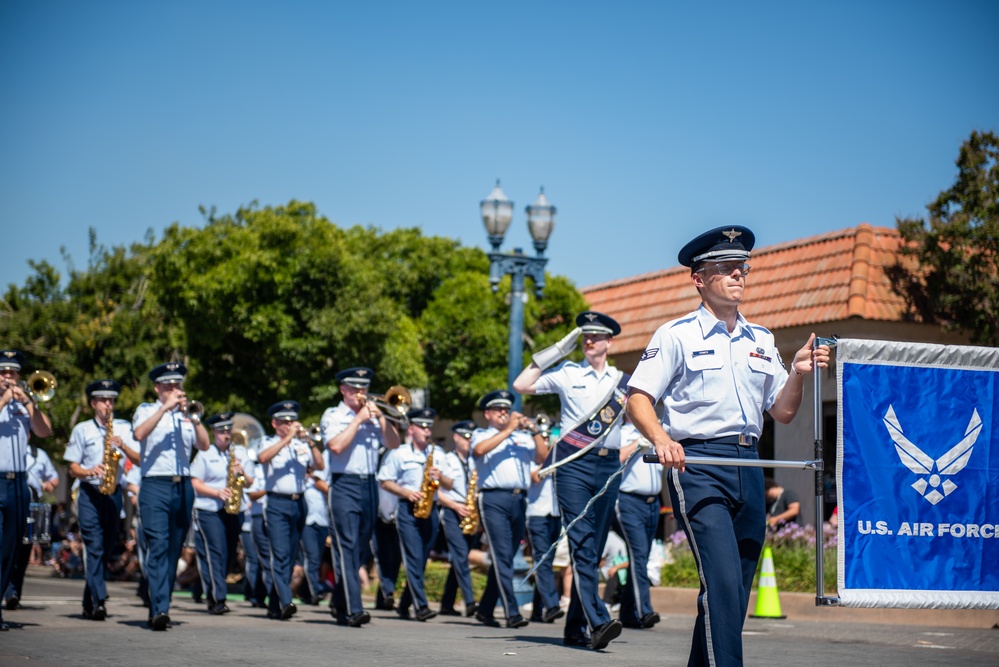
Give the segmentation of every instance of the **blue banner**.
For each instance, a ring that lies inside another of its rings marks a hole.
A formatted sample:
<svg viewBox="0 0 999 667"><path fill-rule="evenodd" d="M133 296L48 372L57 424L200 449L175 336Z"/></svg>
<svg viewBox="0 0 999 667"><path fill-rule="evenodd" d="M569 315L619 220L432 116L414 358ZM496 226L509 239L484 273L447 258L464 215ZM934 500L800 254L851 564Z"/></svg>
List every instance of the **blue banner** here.
<svg viewBox="0 0 999 667"><path fill-rule="evenodd" d="M837 344L839 411L838 438L839 546L839 596L843 605L951 608L999 608L999 349L851 340Z"/></svg>

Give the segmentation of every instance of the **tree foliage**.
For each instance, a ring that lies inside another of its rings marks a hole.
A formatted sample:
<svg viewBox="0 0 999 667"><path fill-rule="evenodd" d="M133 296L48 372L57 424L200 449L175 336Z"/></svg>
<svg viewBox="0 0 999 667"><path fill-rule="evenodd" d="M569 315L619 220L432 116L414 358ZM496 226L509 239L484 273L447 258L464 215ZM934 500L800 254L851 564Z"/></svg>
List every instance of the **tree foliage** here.
<svg viewBox="0 0 999 667"><path fill-rule="evenodd" d="M144 243L108 249L98 244L92 231L89 264L82 272L71 268L64 289L59 272L44 261L31 264L35 273L21 286L9 285L0 314L0 335L6 346L24 350L30 358L28 371L43 367L58 376L59 392L47 408L57 432L52 452L60 453L73 424L90 414L82 395L86 383L100 377L116 377L124 386L116 411L127 418L138 404L153 397L147 370L161 361L179 359L189 366L186 391L212 412L230 408L263 417L266 408L282 397L302 402L304 418L312 420L337 400L336 371L361 364L376 369L375 394L394 384L426 390L428 401L444 418L467 418L481 394L506 385L509 278L494 295L488 284L489 261L484 252L445 238L424 236L419 229L340 228L318 214L313 204L293 201L284 206L259 208L255 204L223 216L207 210L203 227L169 226L157 243L150 234ZM566 279L549 275L543 300L530 299L525 310L525 357L565 335L586 303Z"/></svg>
<svg viewBox="0 0 999 667"><path fill-rule="evenodd" d="M905 298L912 313L924 321L941 323L948 328L966 331L974 343L986 345L999 345L999 139L994 132L974 132L962 146L957 161L958 173L954 184L928 205L929 219L898 219L897 224L903 240L903 260L890 273L894 290Z"/></svg>

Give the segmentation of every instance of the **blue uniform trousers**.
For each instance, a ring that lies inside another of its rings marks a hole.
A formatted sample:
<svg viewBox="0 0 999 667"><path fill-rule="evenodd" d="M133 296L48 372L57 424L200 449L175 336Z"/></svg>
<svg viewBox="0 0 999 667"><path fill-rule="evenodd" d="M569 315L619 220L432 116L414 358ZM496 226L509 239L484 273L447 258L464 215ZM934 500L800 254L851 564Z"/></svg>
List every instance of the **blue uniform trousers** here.
<svg viewBox="0 0 999 667"><path fill-rule="evenodd" d="M616 477L607 490L568 533L570 557L573 570L573 582L565 629L565 636L584 636L588 631L612 620L599 594L599 567L618 494L621 479ZM608 480L620 467L618 451L593 448L582 456L558 468L556 473L555 486L563 526L567 525L581 513L585 505L598 494ZM599 451L606 451L604 456L599 456Z"/></svg>
<svg viewBox="0 0 999 667"><path fill-rule="evenodd" d="M226 576L236 551L236 546L241 530L242 515L232 515L223 510L213 511L194 509L195 535L195 546L198 559L199 575L210 606L226 600L227 587Z"/></svg>
<svg viewBox="0 0 999 667"><path fill-rule="evenodd" d="M486 587L480 600L480 613L490 618L500 597L507 620L520 615L514 587L514 559L524 535L526 526L526 490L482 489L478 497L480 517L487 537L492 563L488 571Z"/></svg>
<svg viewBox="0 0 999 667"><path fill-rule="evenodd" d="M122 504L122 492L119 487L110 495L106 496L100 493L97 487L88 483L80 483L77 499L77 510L79 527L84 549L85 587L83 595L83 610L89 614L97 606L102 605L107 597L105 580L106 562L110 557L117 542Z"/></svg>
<svg viewBox="0 0 999 667"><path fill-rule="evenodd" d="M30 502L30 494L25 472L11 473L0 472L0 544L2 548L0 555L0 591L6 592L15 571L17 551L25 534ZM0 612L0 620L2 620L2 612Z"/></svg>
<svg viewBox="0 0 999 667"><path fill-rule="evenodd" d="M263 514L256 514L251 517L252 544L259 564L258 577L253 581L254 595L258 604L264 604L267 598L273 593L273 582L271 566L271 556L270 543Z"/></svg>
<svg viewBox="0 0 999 667"><path fill-rule="evenodd" d="M552 557L548 557L535 571L534 576L535 587L532 620L541 620L542 614L559 608L560 597L557 588L552 563ZM535 564L544 556L554 542L558 539L560 532L560 517L548 515L546 516L535 516L527 518L527 533L531 549L531 553Z"/></svg>
<svg viewBox="0 0 999 667"><path fill-rule="evenodd" d="M331 530L333 538L334 562L337 567L334 594L334 606L341 616L353 614L363 610L360 586L359 570L365 563L364 556L368 552L377 515L377 483L374 475L358 475L334 473L331 478L328 500L331 518Z"/></svg>
<svg viewBox="0 0 999 667"><path fill-rule="evenodd" d="M413 514L414 505L411 501L400 499L396 519L406 576L406 585L400 598L399 607L400 611L405 611L413 604L417 610L428 606L424 583L424 574L430 551L436 540L439 524L439 515L435 508L431 508L430 516L425 519L416 518Z"/></svg>
<svg viewBox="0 0 999 667"><path fill-rule="evenodd" d="M440 511L440 520L448 547L449 560L451 565L441 598L441 609L446 610L453 609L459 587L466 607L474 603L474 596L468 559L469 551L477 536L463 534L460 525L461 517L454 510L442 507Z"/></svg>
<svg viewBox="0 0 999 667"><path fill-rule="evenodd" d="M402 553L399 535L395 522L387 522L378 517L375 522L374 533L375 548L379 579L379 588L376 598L376 604L380 605L394 596L396 581L402 565Z"/></svg>
<svg viewBox="0 0 999 667"><path fill-rule="evenodd" d="M189 477L167 477L150 476L143 478L139 498L139 510L147 549L146 574L149 582L150 606L150 617L169 612L171 593L175 581L177 564L191 521L194 493Z"/></svg>
<svg viewBox="0 0 999 667"><path fill-rule="evenodd" d="M251 525L249 530L241 530L240 537L240 543L242 544L244 556L244 565L243 593L246 600L252 604L256 605L258 600L255 584L260 574L259 560L252 542L252 520L250 520Z"/></svg>
<svg viewBox="0 0 999 667"><path fill-rule="evenodd" d="M305 525L301 538L303 559L303 567L308 585L311 599L316 599L327 590L320 577L320 569L325 541L329 534L328 527L315 524Z"/></svg>
<svg viewBox="0 0 999 667"><path fill-rule="evenodd" d="M628 582L621 594L620 618L621 622L636 623L644 616L653 612L650 595L650 580L648 574L648 560L658 524L660 504L658 495L643 495L621 492L618 498L614 527L623 537L627 545L629 556Z"/></svg>
<svg viewBox="0 0 999 667"><path fill-rule="evenodd" d="M297 494L297 498L289 495L268 492L265 519L270 547L270 564L272 583L268 609L274 613L279 613L282 608L292 603L293 597L290 585L296 557L305 523L307 509L303 495Z"/></svg>
<svg viewBox="0 0 999 667"><path fill-rule="evenodd" d="M743 664L742 633L752 583L765 536L765 511L763 473L760 468L702 465L691 465L681 474L675 470L668 471L667 482L674 512L691 545L700 578L697 614L688 666L710 665L721 666ZM755 447L744 447L736 445L700 443L683 446L686 455L758 459Z"/></svg>

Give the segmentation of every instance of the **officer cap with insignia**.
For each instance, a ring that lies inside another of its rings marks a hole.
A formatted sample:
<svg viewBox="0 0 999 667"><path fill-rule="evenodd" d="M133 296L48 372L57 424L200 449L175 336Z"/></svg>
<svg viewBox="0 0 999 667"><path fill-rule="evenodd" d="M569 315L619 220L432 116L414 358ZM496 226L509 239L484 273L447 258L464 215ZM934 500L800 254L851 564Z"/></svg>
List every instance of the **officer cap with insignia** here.
<svg viewBox="0 0 999 667"><path fill-rule="evenodd" d="M149 372L149 377L154 383L165 384L178 384L183 382L188 369L182 362L172 361L157 366Z"/></svg>
<svg viewBox="0 0 999 667"><path fill-rule="evenodd" d="M120 384L116 381L112 379L102 379L91 382L87 385L85 390L88 400L99 398L117 398L120 392L121 388Z"/></svg>
<svg viewBox="0 0 999 667"><path fill-rule="evenodd" d="M510 391L504 390L498 390L489 393L482 397L478 404L479 409L483 410L501 408L509 408L513 407L514 397Z"/></svg>
<svg viewBox="0 0 999 667"><path fill-rule="evenodd" d="M233 422L234 412L230 411L216 414L210 417L204 421L204 425L207 427L217 431L231 431L233 427Z"/></svg>
<svg viewBox="0 0 999 667"><path fill-rule="evenodd" d="M291 400L276 402L268 410L268 415L271 419L281 421L294 421L298 419L299 414L301 407L298 402Z"/></svg>
<svg viewBox="0 0 999 667"><path fill-rule="evenodd" d="M755 234L745 226L731 225L713 229L698 236L682 247L678 254L678 260L681 265L693 268L697 264L704 261L748 260L755 243Z"/></svg>
<svg viewBox="0 0 999 667"><path fill-rule="evenodd" d="M581 329L582 333L588 333L607 334L611 336L615 336L619 334L621 330L620 326L614 319L607 315L593 311L585 311L577 316L575 320L576 325Z"/></svg>
<svg viewBox="0 0 999 667"><path fill-rule="evenodd" d="M452 431L470 439L473 433L479 426L472 420L463 420L454 424L451 428Z"/></svg>
<svg viewBox="0 0 999 667"><path fill-rule="evenodd" d="M432 428L437 414L435 410L431 408L417 408L409 411L406 416L410 423L429 428Z"/></svg>
<svg viewBox="0 0 999 667"><path fill-rule="evenodd" d="M0 369L10 369L20 371L26 362L25 356L20 351L9 349L4 350L0 350Z"/></svg>
<svg viewBox="0 0 999 667"><path fill-rule="evenodd" d="M373 369L363 367L356 367L343 370L336 374L336 378L339 384L343 385L345 384L357 388L368 388L374 375Z"/></svg>

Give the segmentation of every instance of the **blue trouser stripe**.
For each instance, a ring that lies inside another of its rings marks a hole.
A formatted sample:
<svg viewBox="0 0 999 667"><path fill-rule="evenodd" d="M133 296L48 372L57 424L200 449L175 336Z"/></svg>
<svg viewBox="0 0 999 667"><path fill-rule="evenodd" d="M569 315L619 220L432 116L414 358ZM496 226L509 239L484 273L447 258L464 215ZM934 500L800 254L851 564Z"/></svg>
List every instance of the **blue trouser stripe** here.
<svg viewBox="0 0 999 667"><path fill-rule="evenodd" d="M552 544L557 540L560 533L560 518L556 516L535 516L527 518L527 532L532 554L535 561L548 551ZM534 600L536 608L539 602L545 613L559 607L559 598L551 558L547 558L534 572L535 588Z"/></svg>
<svg viewBox="0 0 999 667"><path fill-rule="evenodd" d="M272 596L273 586L273 580L271 566L271 557L270 542L268 537L265 519L263 514L251 515L252 542L259 564L259 582L254 580L254 587L259 602L264 602L266 598Z"/></svg>
<svg viewBox="0 0 999 667"><path fill-rule="evenodd" d="M5 592L13 577L16 565L16 555L25 534L30 502L30 494L25 475L22 473L12 480L0 477L0 544L2 548L0 555L0 592Z"/></svg>
<svg viewBox="0 0 999 667"><path fill-rule="evenodd" d="M81 483L77 498L77 507L78 521L85 552L84 566L86 583L83 595L83 609L89 612L102 603L107 597L105 578L106 561L110 558L117 541L122 505L122 493L120 488L109 496L102 495L96 486L86 483Z"/></svg>
<svg viewBox="0 0 999 667"><path fill-rule="evenodd" d="M275 612L292 603L293 599L290 584L295 560L306 518L306 506L303 496L296 499L270 494L267 498L267 505L265 509L265 518L271 554L273 585L269 608Z"/></svg>
<svg viewBox="0 0 999 667"><path fill-rule="evenodd" d="M146 573L149 583L151 616L169 612L170 599L176 573L176 566L191 521L194 493L189 477L182 477L178 483L168 478L147 477L142 480L139 498L139 510L147 548Z"/></svg>
<svg viewBox="0 0 999 667"><path fill-rule="evenodd" d="M405 611L412 603L418 609L428 606L424 583L424 574L429 554L437 535L439 524L439 514L432 509L429 518L419 519L413 515L413 503L406 500L400 500L396 517L396 524L399 535L406 575L406 586L400 598L399 608Z"/></svg>
<svg viewBox="0 0 999 667"><path fill-rule="evenodd" d="M303 564L310 593L310 597L316 598L326 590L320 578L320 567L322 560L322 554L326 538L329 534L328 527L314 524L304 526L302 534L302 542Z"/></svg>
<svg viewBox="0 0 999 667"><path fill-rule="evenodd" d="M660 502L648 502L649 496L642 496L621 492L618 498L615 527L625 539L629 552L628 584L622 592L620 612L620 620L624 621L637 622L641 617L653 612L650 595L651 584L648 573L648 561L652 543L654 539L659 517Z"/></svg>
<svg viewBox="0 0 999 667"><path fill-rule="evenodd" d="M481 520L488 540L492 563L488 571L486 587L480 601L480 607L483 614L491 615L500 597L508 620L520 614L514 588L514 559L526 528L526 492L514 493L502 490L492 491L484 491L479 494L479 508Z"/></svg>
<svg viewBox="0 0 999 667"><path fill-rule="evenodd" d="M373 475L366 476L343 474L332 474L328 497L334 546L338 554L334 561L337 565L334 601L339 611L353 614L363 610L360 586L359 570L364 563L362 559L372 538L377 506L377 484Z"/></svg>
<svg viewBox="0 0 999 667"><path fill-rule="evenodd" d="M474 596L468 559L470 547L476 536L464 535L460 526L461 517L454 510L447 508L441 508L440 515L441 523L448 546L449 559L451 564L441 601L441 607L445 609L453 608L457 591L459 587L466 606L474 603Z"/></svg>

